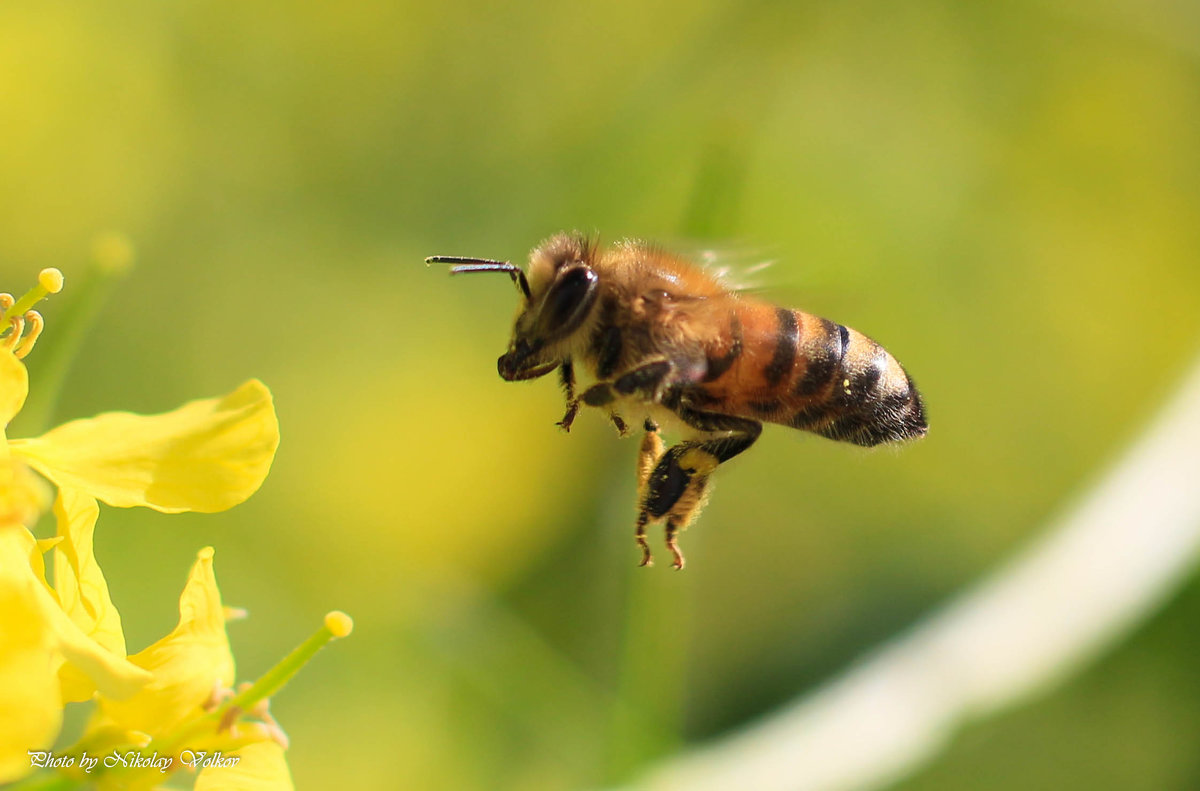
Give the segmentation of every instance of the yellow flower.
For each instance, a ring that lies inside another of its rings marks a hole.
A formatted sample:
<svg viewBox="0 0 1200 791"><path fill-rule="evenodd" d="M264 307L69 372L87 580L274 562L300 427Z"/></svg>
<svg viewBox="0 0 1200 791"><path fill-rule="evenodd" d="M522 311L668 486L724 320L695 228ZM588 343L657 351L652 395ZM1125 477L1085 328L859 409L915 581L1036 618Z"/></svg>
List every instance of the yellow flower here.
<svg viewBox="0 0 1200 791"><path fill-rule="evenodd" d="M166 513L221 511L243 501L259 488L268 473L280 438L270 391L253 379L224 397L194 401L167 413L147 417L118 411L71 422L34 438L9 440L6 428L26 402L29 378L21 359L31 351L44 325L41 316L28 308L63 285L58 270L44 270L36 287L19 300L0 293L0 614L0 785L31 773L30 750L46 751L58 735L65 703L96 698L97 710L76 749L131 757L132 764L108 764L95 776L66 767L58 786L95 785L105 788L149 788L163 781L162 769L199 768L196 787L285 791L293 787L282 752L287 740L267 709L267 700L324 644L351 631L349 617L332 612L320 630L255 683L234 694L234 663L225 629L228 611L222 605L212 566L213 549L201 549L180 599L179 625L164 638L127 659L121 621L92 550L100 501L117 507L144 506ZM39 542L30 531L49 502L46 486L34 471L58 488L54 502L57 536ZM46 582L44 553L53 550L54 588ZM38 788L44 777L28 778Z"/></svg>
<svg viewBox="0 0 1200 791"><path fill-rule="evenodd" d="M327 642L350 634L353 622L343 613L329 613L322 628L255 683L233 694L234 662L225 630L226 616L214 574L212 547L200 550L179 601L180 622L170 634L129 659L152 674L153 680L134 695L118 701L100 693L99 709L82 740L82 745L137 745L128 754L146 758L140 765L135 761L95 778L102 788L142 788L162 779L160 767L201 769L195 785L199 789L231 788L258 791L289 791L293 786L283 754L287 739L267 709L267 697L277 691Z"/></svg>
<svg viewBox="0 0 1200 791"><path fill-rule="evenodd" d="M0 621L0 783L29 772L28 749L45 749L57 735L64 703L88 699L98 690L106 700L119 701L134 695L151 681L151 671L127 660L120 620L91 549L99 500L114 506L146 506L163 512L220 511L243 501L261 486L278 446L278 425L269 390L254 379L224 397L193 401L173 411L151 416L114 412L66 423L36 438L9 440L6 427L26 402L29 375L19 357L28 352L41 327L39 316L32 334L22 339L16 329L0 343L0 603L4 616ZM39 544L29 531L47 502L45 487L29 470L35 470L59 488L54 507L58 528L57 539ZM55 589L46 583L42 553L54 546ZM227 673L209 673L233 678L230 658Z"/></svg>
<svg viewBox="0 0 1200 791"><path fill-rule="evenodd" d="M252 791L290 791L292 784L283 752L287 739L267 709L267 700L329 641L349 635L354 624L340 611L327 614L322 628L257 681L233 694L234 663L225 628L229 610L223 606L213 570L213 549L200 550L179 601L180 620L172 633L125 661L84 634L67 613L77 613L83 597L63 592L61 605L42 577L41 556L48 543L74 545L63 551L62 569L76 580L67 587L81 594L96 578L90 548L92 500L63 492L55 513L82 515L60 539L38 543L22 525L0 531L0 603L6 615L0 626L0 783L20 778L31 771L27 750L46 750L60 727L62 703L56 672L62 661L72 662L96 685L98 708L81 741L67 753L113 756L117 763L83 776L67 774L80 783L106 789L139 789L155 787L165 779L164 772L188 768L199 769L196 788L228 788ZM108 624L102 608L84 623ZM113 629L94 628L97 637L112 637Z"/></svg>

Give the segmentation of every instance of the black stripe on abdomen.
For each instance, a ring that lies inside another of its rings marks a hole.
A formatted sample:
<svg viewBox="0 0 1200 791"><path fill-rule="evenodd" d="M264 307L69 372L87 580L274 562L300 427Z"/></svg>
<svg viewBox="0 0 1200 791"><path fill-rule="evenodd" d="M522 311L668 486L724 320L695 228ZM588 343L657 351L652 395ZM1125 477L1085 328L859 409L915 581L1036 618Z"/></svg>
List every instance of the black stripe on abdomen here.
<svg viewBox="0 0 1200 791"><path fill-rule="evenodd" d="M832 378L838 373L849 346L849 332L846 327L826 319L820 319L823 336L820 348L807 358L805 371L795 386L793 393L799 396L811 396L824 390Z"/></svg>
<svg viewBox="0 0 1200 791"><path fill-rule="evenodd" d="M795 312L785 308L776 308L776 315L779 322L779 327L776 337L776 346L771 360L764 369L763 374L768 385L775 386L792 372L796 357L796 350L799 340L799 326Z"/></svg>
<svg viewBox="0 0 1200 791"><path fill-rule="evenodd" d="M843 395L844 403L842 413L827 425L817 429L817 433L832 439L868 446L923 436L927 430L922 403L918 392L907 373L903 384L888 393L886 384L880 393L879 379L889 360L887 353L879 349L870 365L851 379L851 396Z"/></svg>

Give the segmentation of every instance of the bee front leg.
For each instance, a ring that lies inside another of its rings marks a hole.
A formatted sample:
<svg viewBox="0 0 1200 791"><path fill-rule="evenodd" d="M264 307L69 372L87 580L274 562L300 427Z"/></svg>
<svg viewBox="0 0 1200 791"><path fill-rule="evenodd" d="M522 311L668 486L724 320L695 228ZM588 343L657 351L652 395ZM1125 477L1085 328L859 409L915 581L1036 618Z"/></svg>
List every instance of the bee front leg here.
<svg viewBox="0 0 1200 791"><path fill-rule="evenodd" d="M566 401L566 411L562 420L556 424L566 432L569 432L579 409L580 403L574 393L575 381L572 359L566 358L560 368L560 381L565 393Z"/></svg>

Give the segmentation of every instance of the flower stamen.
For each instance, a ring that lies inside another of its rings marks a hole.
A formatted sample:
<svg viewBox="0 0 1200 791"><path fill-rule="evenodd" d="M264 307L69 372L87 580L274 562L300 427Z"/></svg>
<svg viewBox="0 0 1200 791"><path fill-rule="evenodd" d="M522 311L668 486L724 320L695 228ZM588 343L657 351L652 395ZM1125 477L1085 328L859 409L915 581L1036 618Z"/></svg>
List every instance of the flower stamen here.
<svg viewBox="0 0 1200 791"><path fill-rule="evenodd" d="M44 328L44 321L39 312L32 310L26 312L23 318L28 327L28 331L16 346L12 353L19 359L23 359L34 347Z"/></svg>
<svg viewBox="0 0 1200 791"><path fill-rule="evenodd" d="M19 313L23 313L34 306L38 302L51 294L57 293L62 290L64 279L61 271L55 268L48 268L39 272L38 283L13 304L5 309Z"/></svg>
<svg viewBox="0 0 1200 791"><path fill-rule="evenodd" d="M20 315L16 315L8 318L10 332L2 341L4 347L10 351L14 351L18 344L24 331L25 321L24 317Z"/></svg>
<svg viewBox="0 0 1200 791"><path fill-rule="evenodd" d="M269 710L269 698L262 698L248 712L263 724L272 741L279 745L284 750L289 749L290 739Z"/></svg>
<svg viewBox="0 0 1200 791"><path fill-rule="evenodd" d="M237 721L244 712L238 705L231 705L225 709L217 725L216 730L218 734L229 732L231 736L237 737L234 728Z"/></svg>
<svg viewBox="0 0 1200 791"><path fill-rule="evenodd" d="M235 691L225 686L220 679L216 679L208 699L202 705L202 709L206 712L213 712L224 703L234 697Z"/></svg>
<svg viewBox="0 0 1200 791"><path fill-rule="evenodd" d="M44 327L44 320L38 312L31 309L35 304L49 295L57 293L62 290L64 279L61 271L55 268L46 268L39 273L38 283L19 299L15 299L11 294L0 293L0 323L7 321L8 326L0 331L1 336L7 329L7 334L0 338L0 346L9 350L19 359L27 356L34 346ZM27 323L30 330L26 334Z"/></svg>

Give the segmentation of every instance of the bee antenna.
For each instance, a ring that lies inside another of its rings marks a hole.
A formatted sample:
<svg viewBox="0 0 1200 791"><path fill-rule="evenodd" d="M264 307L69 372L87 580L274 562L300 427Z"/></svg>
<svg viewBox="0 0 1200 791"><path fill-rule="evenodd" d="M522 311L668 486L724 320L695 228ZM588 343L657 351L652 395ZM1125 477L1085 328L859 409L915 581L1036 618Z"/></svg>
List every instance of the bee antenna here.
<svg viewBox="0 0 1200 791"><path fill-rule="evenodd" d="M531 298L531 293L525 273L518 267L510 262L479 258L456 256L431 256L425 259L425 264L441 263L456 264L450 270L451 275L466 273L495 271L508 273L515 284L519 287L527 301Z"/></svg>

